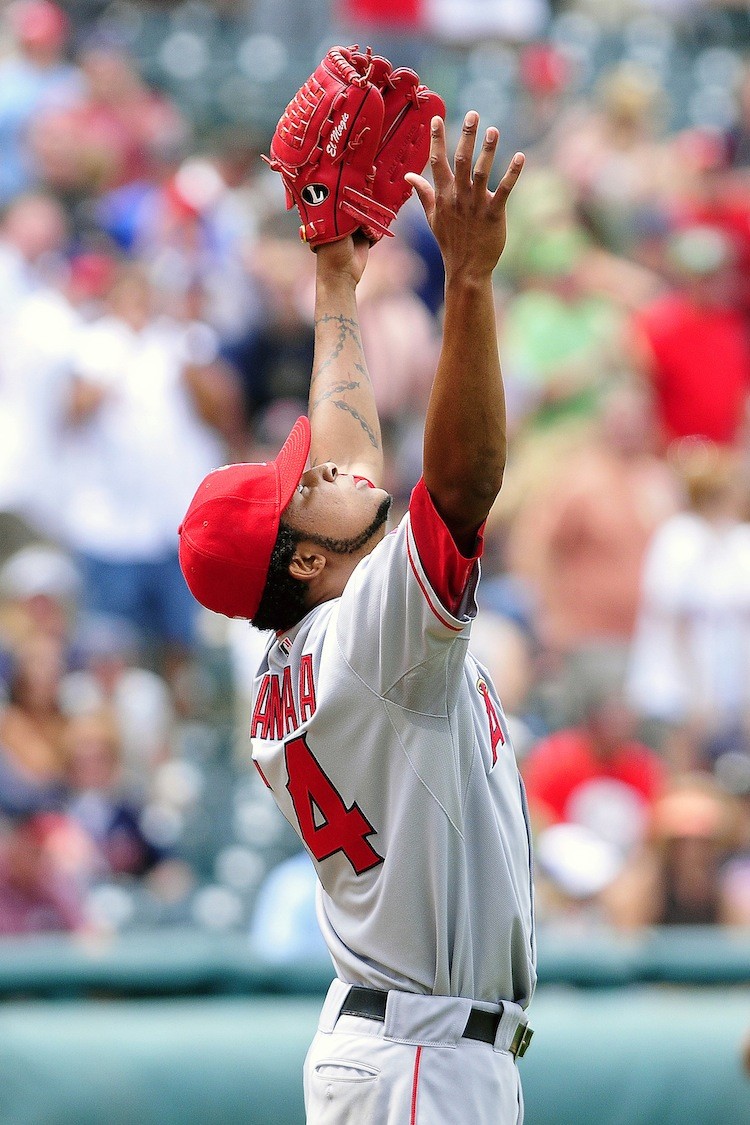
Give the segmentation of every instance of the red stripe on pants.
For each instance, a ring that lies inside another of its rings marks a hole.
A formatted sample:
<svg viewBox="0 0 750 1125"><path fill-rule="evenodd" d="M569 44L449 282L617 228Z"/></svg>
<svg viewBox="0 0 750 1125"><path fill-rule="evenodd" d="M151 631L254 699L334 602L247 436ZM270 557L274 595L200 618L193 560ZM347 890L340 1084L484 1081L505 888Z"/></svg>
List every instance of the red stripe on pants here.
<svg viewBox="0 0 750 1125"><path fill-rule="evenodd" d="M410 1125L416 1125L419 1073L421 1058L422 1047L418 1046L416 1051L413 1075L412 1094L411 1102Z"/></svg>

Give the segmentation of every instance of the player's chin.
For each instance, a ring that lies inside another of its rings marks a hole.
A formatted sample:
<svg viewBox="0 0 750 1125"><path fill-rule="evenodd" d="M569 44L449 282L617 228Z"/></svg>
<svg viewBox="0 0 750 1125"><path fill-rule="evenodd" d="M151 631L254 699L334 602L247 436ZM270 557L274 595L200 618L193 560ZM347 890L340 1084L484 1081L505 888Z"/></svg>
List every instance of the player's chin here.
<svg viewBox="0 0 750 1125"><path fill-rule="evenodd" d="M388 519L393 500L392 496L382 489L377 490L382 495L373 519L366 531L364 537L365 542L370 543L377 542L384 537L387 526Z"/></svg>
<svg viewBox="0 0 750 1125"><path fill-rule="evenodd" d="M376 490L383 494L379 504L376 515L376 519L378 522L378 527L384 527L387 523L390 512L393 502L393 496L383 489Z"/></svg>

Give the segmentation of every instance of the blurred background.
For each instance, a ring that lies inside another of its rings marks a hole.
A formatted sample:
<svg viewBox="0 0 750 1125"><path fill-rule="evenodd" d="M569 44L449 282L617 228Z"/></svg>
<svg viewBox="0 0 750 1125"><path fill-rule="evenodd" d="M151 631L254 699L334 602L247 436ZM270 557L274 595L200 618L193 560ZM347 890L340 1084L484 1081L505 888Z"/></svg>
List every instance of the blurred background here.
<svg viewBox="0 0 750 1125"><path fill-rule="evenodd" d="M502 166L518 148L528 156L495 286L511 440L505 486L490 520L474 649L496 677L526 784L535 833L541 985L532 1010L538 1038L523 1065L529 1122L737 1122L750 1119L750 124L750 10L742 0L191 0L180 2L14 0L0 5L0 998L0 1121L10 1123L301 1122L301 1061L331 969L314 921L312 869L251 765L247 733L250 683L265 638L192 603L177 566L176 527L200 479L217 464L273 456L305 404L312 359L314 261L285 206L281 181L261 160L285 104L332 44L357 42L412 68L445 98L452 138L469 107L500 128ZM360 293L362 334L377 395L397 515L419 476L424 410L439 347L443 282L440 255L415 199L373 253Z"/></svg>

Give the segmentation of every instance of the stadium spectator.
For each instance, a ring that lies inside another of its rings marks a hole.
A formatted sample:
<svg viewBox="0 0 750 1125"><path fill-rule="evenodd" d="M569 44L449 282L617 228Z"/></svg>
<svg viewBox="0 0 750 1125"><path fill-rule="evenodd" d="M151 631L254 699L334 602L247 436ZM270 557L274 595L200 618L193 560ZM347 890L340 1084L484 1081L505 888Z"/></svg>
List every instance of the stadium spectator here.
<svg viewBox="0 0 750 1125"><path fill-rule="evenodd" d="M628 60L613 64L598 77L592 103L581 101L560 115L551 143L553 166L563 174L592 225L606 246L615 252L628 253L641 230L663 211L665 194L672 183L673 169L661 137L666 120L665 94L653 70Z"/></svg>
<svg viewBox="0 0 750 1125"><path fill-rule="evenodd" d="M65 669L64 647L59 640L50 635L34 634L21 643L15 653L9 680L8 701L0 714L0 756L5 769L36 785L43 791L54 789L62 779L62 742L66 720L60 705L60 685Z"/></svg>
<svg viewBox="0 0 750 1125"><path fill-rule="evenodd" d="M68 231L65 213L58 199L50 194L35 193L18 195L4 212L0 226L0 317L4 326L15 315L19 303L31 293L59 276L67 247Z"/></svg>
<svg viewBox="0 0 750 1125"><path fill-rule="evenodd" d="M16 530L20 519L40 539L58 538L61 530L60 515L62 497L60 492L61 422L77 333L95 300L94 255L81 255L72 263L64 266L54 284L39 284L19 299L13 315L5 324L0 345L0 369L2 373L5 441L2 456L8 508L12 503ZM5 517L6 524L14 518L9 513Z"/></svg>
<svg viewBox="0 0 750 1125"><path fill-rule="evenodd" d="M543 481L524 498L508 531L507 558L511 571L531 583L537 598L537 625L544 644L559 653L575 652L578 647L598 641L628 646L633 633L640 596L641 571L647 545L657 527L678 510L679 496L674 474L654 453L652 416L645 394L638 387L625 384L610 391L603 402L596 430L562 462L551 467Z"/></svg>
<svg viewBox="0 0 750 1125"><path fill-rule="evenodd" d="M652 391L657 421L664 446L674 439L696 436L725 445L737 445L743 438L750 387L750 349L745 318L739 306L735 281L732 243L723 231L712 227L691 227L674 235L669 244L669 258L679 282L673 291L646 306L634 319L634 352L645 380Z"/></svg>
<svg viewBox="0 0 750 1125"><path fill-rule="evenodd" d="M517 111L504 131L504 141L511 148L519 149L544 161L549 155L547 143L556 126L572 86L575 73L575 63L561 48L550 42L539 40L526 45L519 51L518 64L519 91ZM508 127L513 135L509 138L507 134Z"/></svg>
<svg viewBox="0 0 750 1125"><path fill-rule="evenodd" d="M154 149L151 159L152 169L148 177L109 192L96 203L95 212L99 223L125 251L145 263L158 287L177 295L200 288L204 296L202 315L223 337L234 341L258 319L258 299L248 267L257 232L252 200L245 197L232 177L240 174L232 161L199 156L183 160L179 155L179 144L174 143Z"/></svg>
<svg viewBox="0 0 750 1125"><path fill-rule="evenodd" d="M707 775L686 775L677 778L656 804L648 838L642 850L635 855L608 891L609 917L616 926L626 929L657 925L675 925L750 924L747 895L742 899L734 893L734 881L726 876L736 844L737 810L713 781Z"/></svg>
<svg viewBox="0 0 750 1125"><path fill-rule="evenodd" d="M38 184L37 172L28 142L29 130L36 116L71 104L80 94L83 85L80 71L65 59L65 47L68 36L68 19L62 8L48 0L17 0L5 8L5 14L15 41L15 51L0 62L0 147L3 157L0 167L0 207L5 207L17 196Z"/></svg>
<svg viewBox="0 0 750 1125"><path fill-rule="evenodd" d="M501 350L508 386L511 421L515 430L530 428L536 431L584 425L595 411L603 388L623 369L625 316L620 300L606 293L602 286L589 286L587 275L587 252L591 241L579 223L569 220L563 209L548 210L555 204L547 204L546 217L516 250L514 265L520 276L519 291L509 294L501 306Z"/></svg>
<svg viewBox="0 0 750 1125"><path fill-rule="evenodd" d="M685 172L683 179L676 173L677 192L671 207L673 224L682 230L698 227L716 228L725 235L732 258L734 299L745 316L750 316L750 186L745 173L731 169L731 142L727 137L713 130L685 130L676 137L672 150Z"/></svg>
<svg viewBox="0 0 750 1125"><path fill-rule="evenodd" d="M607 897L624 868L624 856L618 847L592 830L576 823L561 822L548 826L539 832L535 841L535 901L538 925L559 931L574 932L581 938L586 932L611 924Z"/></svg>
<svg viewBox="0 0 750 1125"><path fill-rule="evenodd" d="M95 856L92 866L92 875L99 878L114 876L143 876L166 856L145 836L140 823L141 810L136 800L122 785L120 736L116 714L104 708L84 713L70 719L66 726L63 739L64 775L66 794L63 807L66 813L90 839Z"/></svg>
<svg viewBox="0 0 750 1125"><path fill-rule="evenodd" d="M733 731L741 740L750 710L750 527L747 517L747 485L739 458L730 451L704 442L683 442L673 453L685 489L686 508L663 523L648 546L643 569L641 604L631 653L628 683L629 698L638 712L662 725L673 754L681 753L680 728L687 728L690 736L684 746L691 754L697 745L698 761L680 762L687 767L703 764L713 745Z"/></svg>
<svg viewBox="0 0 750 1125"><path fill-rule="evenodd" d="M145 633L168 659L181 661L194 644L197 607L187 591L178 566L176 530L188 495L202 475L225 460L218 427L232 425L234 390L203 349L203 335L157 314L154 291L141 268L126 265L120 272L110 293L105 314L80 331L68 404L68 424L64 448L64 533L67 546L76 553L83 576L84 609L125 618Z"/></svg>
<svg viewBox="0 0 750 1125"><path fill-rule="evenodd" d="M237 375L242 386L246 424L257 440L273 445L285 427L288 415L294 418L304 409L312 366L314 336L312 324L312 272L314 260L296 237L289 238L283 231L264 230L254 248L249 268L257 289L262 315L241 337L228 341L221 351L222 358Z"/></svg>
<svg viewBox="0 0 750 1125"><path fill-rule="evenodd" d="M81 96L70 106L37 116L32 133L32 145L43 181L51 189L71 198L81 194L97 195L108 189L140 180L148 174L150 151L170 138L184 136L185 124L176 107L169 99L146 86L125 51L114 42L95 37L80 50L78 56L84 84Z"/></svg>
<svg viewBox="0 0 750 1125"><path fill-rule="evenodd" d="M67 715L75 716L109 708L116 718L120 745L120 770L123 782L135 795L144 796L150 792L155 770L170 757L175 735L176 714L171 692L165 680L152 670L142 666L139 637L136 629L124 619L100 616L82 620L75 634L75 648L80 667L64 676L61 686L62 705Z"/></svg>
<svg viewBox="0 0 750 1125"><path fill-rule="evenodd" d="M59 813L43 812L0 824L0 935L18 935L55 931L84 931L87 926L82 886L75 873L90 861L90 846L83 832L73 822Z"/></svg>
<svg viewBox="0 0 750 1125"><path fill-rule="evenodd" d="M14 652L26 640L40 635L49 637L65 649L69 649L70 631L76 614L78 593L80 589L80 576L71 559L57 547L35 543L14 553L0 568L0 678L7 682Z"/></svg>
<svg viewBox="0 0 750 1125"><path fill-rule="evenodd" d="M592 831L626 855L642 840L648 826L650 811L666 784L667 770L658 755L634 737L635 717L625 700L621 684L622 654L599 646L581 655L569 666L569 703L580 718L578 722L539 741L526 758L522 767L532 819L538 832L550 824L575 823Z"/></svg>

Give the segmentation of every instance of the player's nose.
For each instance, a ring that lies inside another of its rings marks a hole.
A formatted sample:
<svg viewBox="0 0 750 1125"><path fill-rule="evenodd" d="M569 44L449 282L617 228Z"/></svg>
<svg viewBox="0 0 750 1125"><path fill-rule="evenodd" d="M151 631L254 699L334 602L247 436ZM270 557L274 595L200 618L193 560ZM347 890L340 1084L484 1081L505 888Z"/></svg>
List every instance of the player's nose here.
<svg viewBox="0 0 750 1125"><path fill-rule="evenodd" d="M305 475L304 483L309 486L314 486L325 481L329 483L335 480L338 475L338 469L335 463L329 461L320 464L309 470Z"/></svg>

